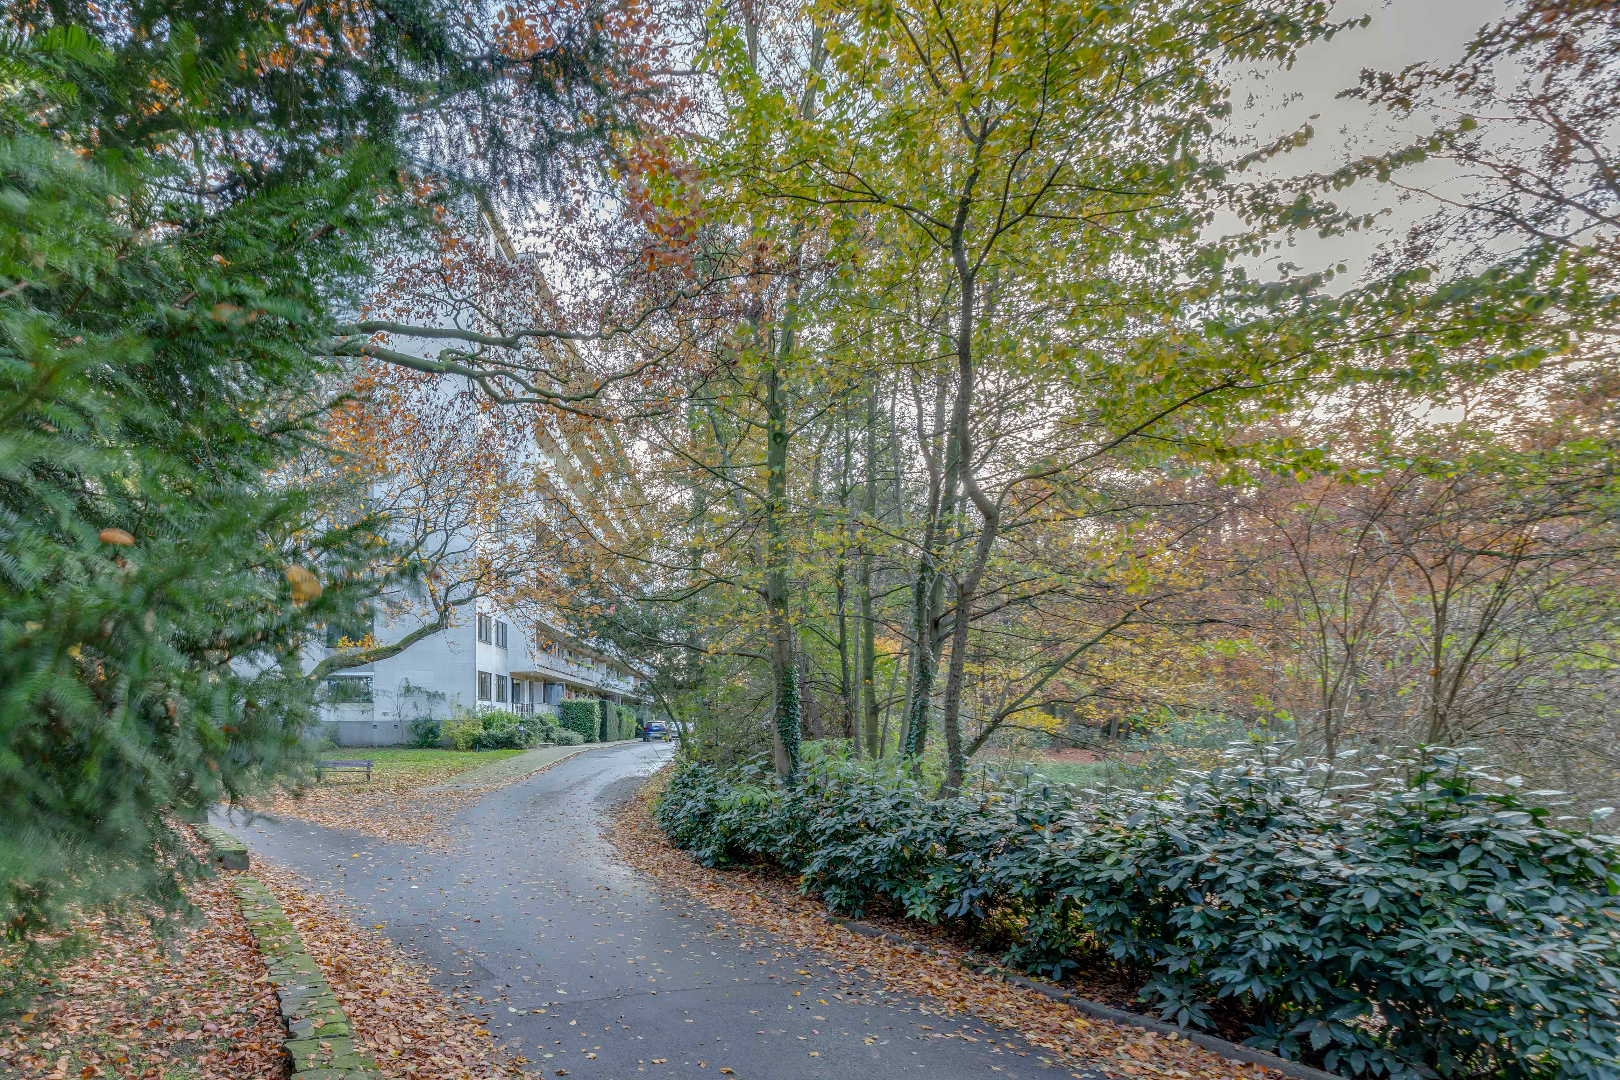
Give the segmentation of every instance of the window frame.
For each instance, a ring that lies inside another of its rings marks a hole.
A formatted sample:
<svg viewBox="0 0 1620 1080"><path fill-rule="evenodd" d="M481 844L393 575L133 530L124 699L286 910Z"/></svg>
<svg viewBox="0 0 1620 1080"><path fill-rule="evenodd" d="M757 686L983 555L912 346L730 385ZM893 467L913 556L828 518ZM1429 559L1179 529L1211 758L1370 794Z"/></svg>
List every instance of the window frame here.
<svg viewBox="0 0 1620 1080"><path fill-rule="evenodd" d="M479 670L477 674L477 701L492 701L492 683L493 677L491 672Z"/></svg>
<svg viewBox="0 0 1620 1080"><path fill-rule="evenodd" d="M496 673L494 679L495 701L501 703L507 703L509 695L508 690L509 679L507 675Z"/></svg>

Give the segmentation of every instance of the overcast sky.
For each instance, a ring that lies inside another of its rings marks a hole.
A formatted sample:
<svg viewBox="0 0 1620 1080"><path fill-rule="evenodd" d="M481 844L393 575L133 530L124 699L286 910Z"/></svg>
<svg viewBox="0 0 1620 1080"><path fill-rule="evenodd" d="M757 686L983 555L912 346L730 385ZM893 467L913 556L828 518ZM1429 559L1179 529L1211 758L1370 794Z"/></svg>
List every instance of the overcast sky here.
<svg viewBox="0 0 1620 1080"><path fill-rule="evenodd" d="M1511 9L1501 0L1344 0L1333 9L1335 18L1373 17L1371 24L1309 47L1291 70L1257 73L1234 97L1236 126L1260 143L1275 138L1310 122L1317 135L1308 149L1284 156L1278 167L1289 173L1331 169L1346 159L1400 145L1403 133L1414 134L1428 130L1427 118L1419 118L1398 128L1385 113L1357 100L1336 100L1338 92L1357 84L1362 68L1394 71L1421 60L1448 62L1459 57L1465 45L1483 25L1497 21ZM1337 198L1360 211L1393 209L1379 231L1402 230L1422 208L1421 203L1396 204L1398 192L1386 185L1367 183ZM1313 243L1280 258L1312 269L1326 258L1344 258L1354 271L1380 235L1336 239L1331 250ZM1439 177L1432 169L1412 174L1432 182Z"/></svg>

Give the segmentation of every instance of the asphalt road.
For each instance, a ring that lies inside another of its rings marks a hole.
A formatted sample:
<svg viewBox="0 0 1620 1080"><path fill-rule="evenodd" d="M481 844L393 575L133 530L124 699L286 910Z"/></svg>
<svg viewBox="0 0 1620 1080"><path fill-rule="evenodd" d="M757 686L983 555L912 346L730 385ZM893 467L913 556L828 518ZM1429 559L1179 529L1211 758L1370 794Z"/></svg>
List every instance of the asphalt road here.
<svg viewBox="0 0 1620 1080"><path fill-rule="evenodd" d="M530 1060L539 1075L612 1080L669 1076L721 1078L724 1068L739 1080L927 1074L932 1078L1082 1076L1041 1061L1038 1050L987 1023L950 1023L880 983L840 976L819 958L651 884L618 861L599 830L671 752L669 743L634 743L585 753L488 795L462 813L449 851L392 844L290 820L223 821L253 852L303 872L325 893L356 904L365 925L384 924L388 935L430 964L440 985L481 996L492 1032Z"/></svg>

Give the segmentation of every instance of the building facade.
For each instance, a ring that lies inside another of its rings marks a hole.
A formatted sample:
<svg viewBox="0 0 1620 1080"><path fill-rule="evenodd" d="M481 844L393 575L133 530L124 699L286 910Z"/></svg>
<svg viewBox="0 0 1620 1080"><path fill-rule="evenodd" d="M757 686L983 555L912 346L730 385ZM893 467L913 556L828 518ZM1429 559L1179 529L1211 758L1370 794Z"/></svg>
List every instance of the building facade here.
<svg viewBox="0 0 1620 1080"><path fill-rule="evenodd" d="M414 643L396 656L333 674L324 681L321 710L327 736L341 746L384 746L411 742L413 720L443 719L455 706L497 708L521 714L556 715L557 705L567 698L588 697L638 706L645 701L643 681L628 663L554 628L516 623L507 613L482 605L468 621ZM372 631L386 642L391 627L379 626Z"/></svg>

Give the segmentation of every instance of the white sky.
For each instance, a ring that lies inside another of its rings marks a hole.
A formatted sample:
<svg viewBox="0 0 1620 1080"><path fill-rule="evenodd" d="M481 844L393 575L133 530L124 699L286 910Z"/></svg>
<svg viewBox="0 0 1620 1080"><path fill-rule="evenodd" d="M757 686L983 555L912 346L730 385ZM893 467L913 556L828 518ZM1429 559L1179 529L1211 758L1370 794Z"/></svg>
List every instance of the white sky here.
<svg viewBox="0 0 1620 1080"><path fill-rule="evenodd" d="M1398 128L1387 113L1358 100L1338 100L1336 94L1357 84L1362 68L1395 71L1419 61L1452 62L1482 26L1500 20L1511 8L1504 0L1341 0L1332 13L1336 20L1371 15L1371 24L1308 47L1290 71L1256 72L1234 95L1234 127L1261 144L1310 123L1317 134L1308 148L1285 155L1276 166L1287 173L1330 170L1348 159L1401 145L1404 135L1421 134L1443 117L1417 117ZM1418 202L1399 207L1397 190L1387 185L1364 183L1334 197L1343 204L1361 211L1394 210L1378 233L1338 239L1331 244L1302 243L1300 249L1277 257L1312 269L1330 258L1344 259L1353 275L1373 246L1388 236L1387 230L1403 231L1423 207ZM1433 167L1410 170L1409 177L1431 181L1439 178Z"/></svg>

